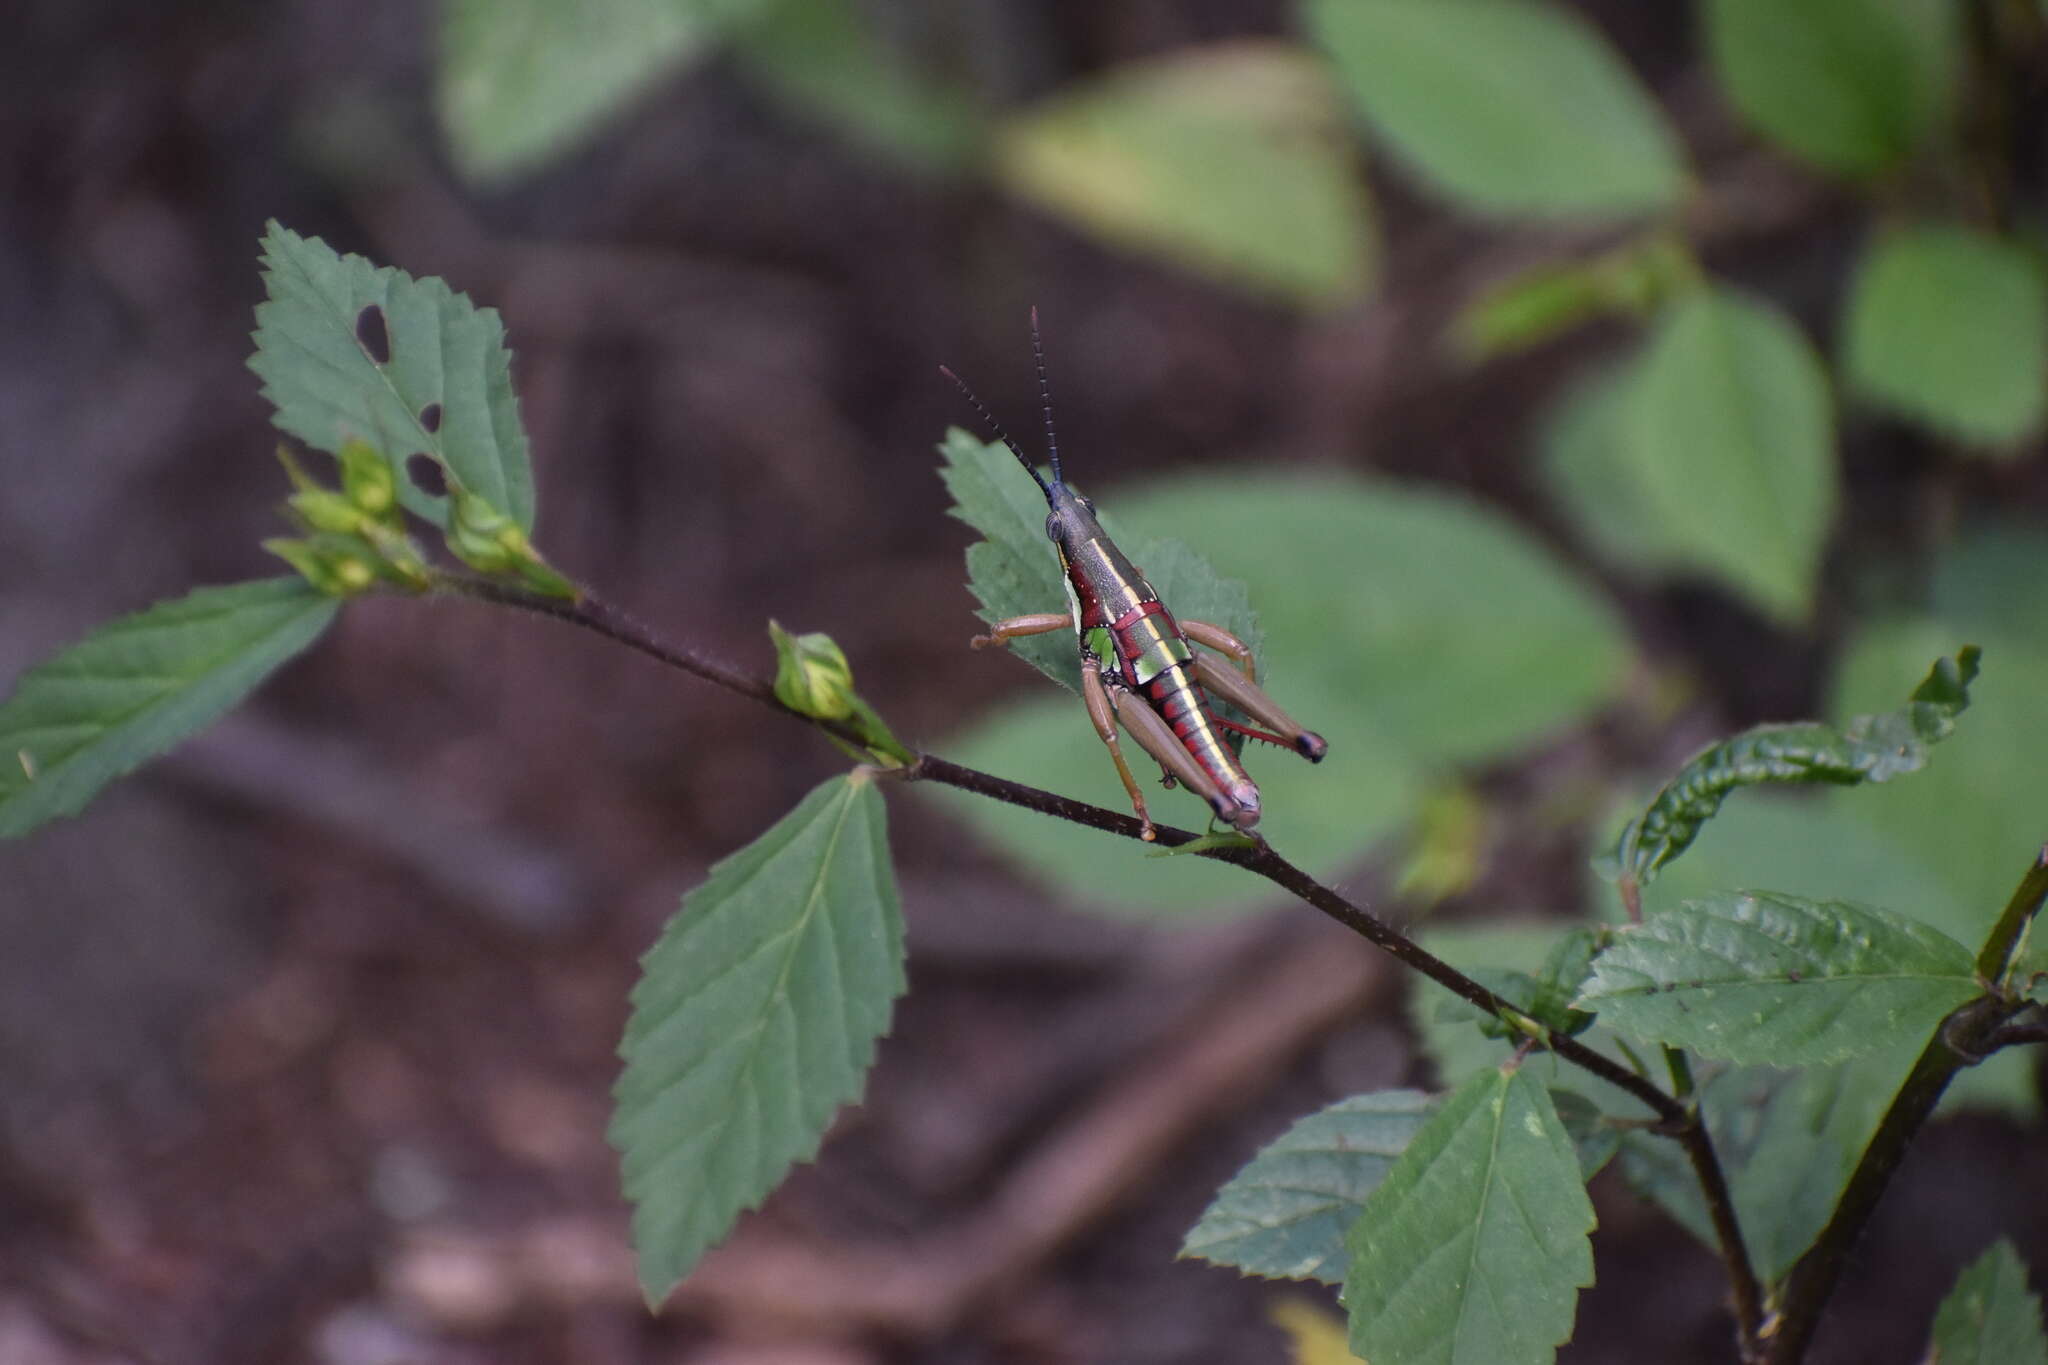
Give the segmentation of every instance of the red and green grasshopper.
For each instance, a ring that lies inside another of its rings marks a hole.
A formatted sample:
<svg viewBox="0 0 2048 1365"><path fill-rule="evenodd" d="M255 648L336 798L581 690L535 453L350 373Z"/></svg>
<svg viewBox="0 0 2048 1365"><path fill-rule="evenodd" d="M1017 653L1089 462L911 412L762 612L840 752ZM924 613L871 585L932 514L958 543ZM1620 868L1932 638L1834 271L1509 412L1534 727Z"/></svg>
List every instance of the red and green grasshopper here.
<svg viewBox="0 0 2048 1365"><path fill-rule="evenodd" d="M1076 633L1083 698L1097 734L1108 749L1148 842L1156 837L1142 793L1121 751L1118 724L1161 766L1165 786L1182 785L1206 800L1218 818L1243 833L1253 829L1261 814L1260 794L1222 733L1227 730L1293 749L1314 763L1326 756L1327 742L1291 719L1259 686L1252 651L1221 626L1194 620L1177 621L1136 566L1103 532L1092 503L1065 483L1055 436L1036 308L1030 319L1052 477L1049 483L963 381L943 365L940 371L954 383L1038 485L1050 508L1045 528L1065 575L1069 611L1016 616L993 624L988 634L972 638L974 648L1006 645L1012 639L1070 628ZM1209 703L1210 694L1231 704L1264 730L1220 718ZM1228 656L1229 665L1194 645Z"/></svg>

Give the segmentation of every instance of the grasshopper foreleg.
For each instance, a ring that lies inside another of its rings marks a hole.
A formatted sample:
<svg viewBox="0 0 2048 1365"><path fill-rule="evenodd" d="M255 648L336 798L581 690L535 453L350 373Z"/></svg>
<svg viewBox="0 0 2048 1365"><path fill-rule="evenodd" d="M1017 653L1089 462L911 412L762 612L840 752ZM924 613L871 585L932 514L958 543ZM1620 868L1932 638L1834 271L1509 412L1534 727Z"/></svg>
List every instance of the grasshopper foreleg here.
<svg viewBox="0 0 2048 1365"><path fill-rule="evenodd" d="M1301 727L1257 685L1239 672L1204 654L1196 653L1194 660L1195 675L1204 688L1232 704L1273 733L1265 738L1276 738L1313 762L1320 762L1327 752L1327 743L1322 737ZM1206 643L1200 636L1189 630L1190 638Z"/></svg>
<svg viewBox="0 0 2048 1365"><path fill-rule="evenodd" d="M988 634L974 636L970 642L971 647L977 649L1005 645L1013 638L1043 634L1062 629L1072 629L1073 617L1067 613L1033 613L1010 618L992 624Z"/></svg>

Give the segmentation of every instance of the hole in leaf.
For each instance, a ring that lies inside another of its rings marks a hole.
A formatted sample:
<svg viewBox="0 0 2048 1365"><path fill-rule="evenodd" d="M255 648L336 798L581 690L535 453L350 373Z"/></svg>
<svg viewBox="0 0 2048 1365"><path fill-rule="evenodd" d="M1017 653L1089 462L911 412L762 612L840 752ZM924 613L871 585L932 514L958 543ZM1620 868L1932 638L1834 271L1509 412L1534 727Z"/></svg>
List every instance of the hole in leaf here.
<svg viewBox="0 0 2048 1365"><path fill-rule="evenodd" d="M391 358L389 335L384 313L379 305L369 304L359 312L355 326L356 338L368 356L380 367L388 364Z"/></svg>
<svg viewBox="0 0 2048 1365"><path fill-rule="evenodd" d="M430 434L437 433L441 425L443 409L439 402L432 402L424 406L419 413L419 420L424 430Z"/></svg>
<svg viewBox="0 0 2048 1365"><path fill-rule="evenodd" d="M405 463L405 470L408 478L416 488L432 497L441 497L447 494L447 483L443 468L433 457L420 451L408 457Z"/></svg>

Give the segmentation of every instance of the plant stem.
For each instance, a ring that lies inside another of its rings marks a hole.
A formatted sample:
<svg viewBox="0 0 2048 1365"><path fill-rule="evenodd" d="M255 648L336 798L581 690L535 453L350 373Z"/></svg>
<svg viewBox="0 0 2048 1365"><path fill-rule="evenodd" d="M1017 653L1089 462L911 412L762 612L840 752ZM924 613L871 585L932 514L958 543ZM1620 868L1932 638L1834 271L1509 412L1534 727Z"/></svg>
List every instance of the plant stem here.
<svg viewBox="0 0 2048 1365"><path fill-rule="evenodd" d="M1993 990L2002 990L2012 955L2023 933L2048 896L2048 845L2044 845L2026 876L2022 879L1987 939L1976 961L1976 973Z"/></svg>
<svg viewBox="0 0 2048 1365"><path fill-rule="evenodd" d="M1657 1115L1656 1130L1681 1143L1700 1183L1730 1280L1743 1359L1752 1359L1762 1316L1762 1295L1737 1223L1732 1197L1710 1137L1696 1107L1668 1095L1649 1080L1566 1035L1551 1032L1546 1045L1556 1055L1631 1095ZM547 597L501 581L451 573L436 573L436 589L535 613L592 631L696 677L787 714L858 745L861 738L846 727L793 710L775 697L772 685L660 640L651 630L583 588L575 600ZM1512 1004L1419 946L1385 921L1321 883L1260 840L1254 844L1204 848L1194 855L1234 865L1274 883L1478 1008L1500 1017L1519 1013ZM938 756L919 752L909 766L885 772L899 780L937 782L1135 841L1143 829L1137 818L956 764ZM1157 845L1182 846L1202 837L1191 831L1155 824Z"/></svg>
<svg viewBox="0 0 2048 1365"><path fill-rule="evenodd" d="M1862 1154L1822 1232L1789 1276L1778 1325L1769 1345L1768 1365L1797 1365L1810 1345L1822 1312L1837 1287L1849 1253L1861 1235L1920 1128L1930 1116L1956 1073L2010 1042L2030 1041L2027 1028L2008 1034L2005 1023L2026 1006L1999 993L2011 953L2025 927L2048 896L2048 849L2043 849L2023 877L1979 955L1976 970L1993 992L1966 1003L1945 1017L1921 1053Z"/></svg>

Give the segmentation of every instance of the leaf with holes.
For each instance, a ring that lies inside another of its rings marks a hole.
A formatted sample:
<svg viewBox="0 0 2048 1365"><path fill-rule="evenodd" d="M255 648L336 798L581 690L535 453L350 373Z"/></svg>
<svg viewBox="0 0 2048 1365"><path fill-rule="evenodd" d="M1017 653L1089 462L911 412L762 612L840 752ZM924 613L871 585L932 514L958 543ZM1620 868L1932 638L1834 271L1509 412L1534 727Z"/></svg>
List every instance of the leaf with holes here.
<svg viewBox="0 0 2048 1365"><path fill-rule="evenodd" d="M437 278L417 280L391 267L379 268L358 255L339 255L318 238L304 238L272 221L264 239L264 276L269 298L257 306L256 352L249 360L275 410L275 425L318 449L335 452L350 438L363 440L394 462L406 508L438 525L447 525L447 500L418 488L400 466L413 454L426 454L466 488L530 533L536 513L527 442L510 379L510 354L497 311L477 307Z"/></svg>
<svg viewBox="0 0 2048 1365"><path fill-rule="evenodd" d="M1346 1240L1350 1260L1343 1293L1354 1352L1378 1365L1408 1365L1412 1362L1485 1362L1489 1365L1546 1365L1571 1332L1579 1289L1594 1282L1589 1235L1595 1223L1578 1156L1543 1084L1526 1065L1507 1073L1488 1068L1464 1083L1417 1133L1370 1196Z"/></svg>
<svg viewBox="0 0 2048 1365"><path fill-rule="evenodd" d="M1832 1063L1924 1036L1948 1011L1981 993L1970 950L1935 929L1884 909L1763 892L1721 892L1615 932L1611 944L1596 959L1576 1004L1598 1012L1601 1023L1639 1041L1670 1045L1733 1061L1791 1066Z"/></svg>
<svg viewBox="0 0 2048 1365"><path fill-rule="evenodd" d="M1860 716L1840 728L1817 722L1759 726L1708 747L1691 758L1622 832L1603 869L1645 885L1687 848L1730 793L1743 787L1767 784L1823 784L1843 786L1883 782L1925 766L1932 746L1949 736L1970 700L1969 689L1977 674L1980 651L1967 645L1952 658L1939 659L1902 708Z"/></svg>
<svg viewBox="0 0 2048 1365"><path fill-rule="evenodd" d="M0 837L15 837L53 819L76 814L105 785L199 731L247 696L270 672L309 646L332 620L340 604L295 576L201 589L110 623L26 673L0 708Z"/></svg>
<svg viewBox="0 0 2048 1365"><path fill-rule="evenodd" d="M1221 1190L1184 1240L1180 1253L1267 1277L1343 1282L1346 1264L1344 1237L1369 1194L1437 1106L1438 1100L1419 1091L1393 1090L1353 1096L1306 1117L1264 1148Z"/></svg>
<svg viewBox="0 0 2048 1365"><path fill-rule="evenodd" d="M797 808L749 846L715 865L705 883L690 894L644 961L621 1051L624 1062L609 1139L621 1154L642 1285L651 1303L664 1297L746 1208L756 1205L796 1162L812 1158L837 1107L856 1098L904 979L901 915L886 843L885 809L869 775L858 771L820 784Z"/></svg>
<svg viewBox="0 0 2048 1365"><path fill-rule="evenodd" d="M2040 1303L2028 1288L2026 1267L2009 1241L2001 1238L1962 1274L1937 1311L1928 1358L1943 1365L2048 1365L2048 1336L2044 1336Z"/></svg>

